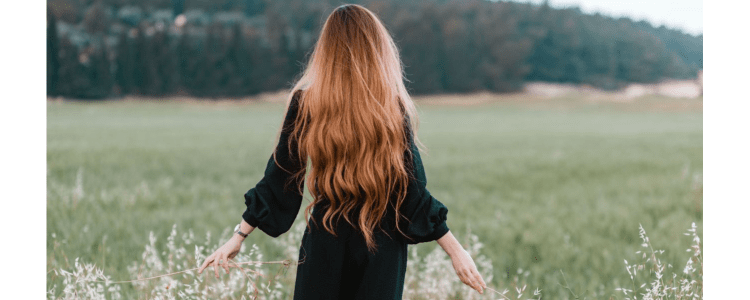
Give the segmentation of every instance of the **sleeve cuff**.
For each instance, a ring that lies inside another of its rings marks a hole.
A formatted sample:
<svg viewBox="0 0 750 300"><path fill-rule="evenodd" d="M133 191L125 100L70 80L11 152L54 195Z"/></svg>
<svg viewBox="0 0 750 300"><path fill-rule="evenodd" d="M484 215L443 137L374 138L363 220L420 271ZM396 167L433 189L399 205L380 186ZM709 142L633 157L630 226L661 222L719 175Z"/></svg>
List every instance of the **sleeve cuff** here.
<svg viewBox="0 0 750 300"><path fill-rule="evenodd" d="M427 237L427 240L432 241L439 239L445 235L449 230L449 229L446 222L442 222L438 227L436 227L434 231Z"/></svg>
<svg viewBox="0 0 750 300"><path fill-rule="evenodd" d="M253 227L257 228L260 223L247 209L243 214L242 216L243 220Z"/></svg>

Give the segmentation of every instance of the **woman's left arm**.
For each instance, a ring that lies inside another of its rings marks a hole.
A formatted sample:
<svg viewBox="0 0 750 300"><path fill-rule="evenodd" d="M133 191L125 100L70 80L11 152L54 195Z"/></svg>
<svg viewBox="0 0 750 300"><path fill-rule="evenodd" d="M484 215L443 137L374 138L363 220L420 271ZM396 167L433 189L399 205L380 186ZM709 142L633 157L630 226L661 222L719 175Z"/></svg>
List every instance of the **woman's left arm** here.
<svg viewBox="0 0 750 300"><path fill-rule="evenodd" d="M296 139L291 139L291 135L295 125L295 120L299 110L300 93L296 92L290 103L284 121L277 146L273 155L269 157L263 177L255 186L244 194L246 209L242 215L242 219L250 225L259 229L268 235L275 238L288 231L291 227L300 209L303 198L303 192L300 188L303 186L306 160L297 157L298 147Z"/></svg>

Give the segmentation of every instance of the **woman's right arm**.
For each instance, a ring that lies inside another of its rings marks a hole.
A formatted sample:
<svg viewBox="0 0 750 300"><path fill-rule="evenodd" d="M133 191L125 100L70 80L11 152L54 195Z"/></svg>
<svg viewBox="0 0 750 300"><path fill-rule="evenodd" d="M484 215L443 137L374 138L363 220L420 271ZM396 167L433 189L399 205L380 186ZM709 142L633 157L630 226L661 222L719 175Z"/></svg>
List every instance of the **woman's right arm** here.
<svg viewBox="0 0 750 300"><path fill-rule="evenodd" d="M419 151L414 142L413 136L409 130L409 138L412 170L416 180L410 182L409 187L410 194L409 201L405 206L406 216L411 220L407 228L407 234L414 239L407 242L411 244L432 241L436 241L451 258L455 270L461 281L482 294L486 285L482 277L478 272L475 263L468 253L463 248L452 234L446 224L447 208L430 194L426 187L426 176Z"/></svg>
<svg viewBox="0 0 750 300"><path fill-rule="evenodd" d="M480 274L478 273L477 268L473 260L467 251L463 248L450 231L436 241L451 258L454 269L462 282L483 294L483 290L486 288L486 284Z"/></svg>

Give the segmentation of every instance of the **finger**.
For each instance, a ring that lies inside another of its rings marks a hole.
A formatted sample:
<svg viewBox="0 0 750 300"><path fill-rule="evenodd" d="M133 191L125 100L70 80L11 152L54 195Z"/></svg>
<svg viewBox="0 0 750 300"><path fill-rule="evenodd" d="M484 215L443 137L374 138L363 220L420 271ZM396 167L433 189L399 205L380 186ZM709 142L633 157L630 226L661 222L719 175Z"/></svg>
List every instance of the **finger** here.
<svg viewBox="0 0 750 300"><path fill-rule="evenodd" d="M479 288L478 282L474 276L469 272L467 272L466 275L467 285L478 292L482 293L481 292Z"/></svg>
<svg viewBox="0 0 750 300"><path fill-rule="evenodd" d="M461 277L463 277L467 285L471 286L472 284L472 279L469 273L465 271L463 271L461 275Z"/></svg>
<svg viewBox="0 0 750 300"><path fill-rule="evenodd" d="M460 276L462 282L468 286L472 288L474 288L473 285L471 278L465 273L462 272L462 273Z"/></svg>
<svg viewBox="0 0 750 300"><path fill-rule="evenodd" d="M218 262L220 258L220 255L217 255L217 257L215 257L213 264L212 264L214 268L215 273L215 277L218 278L219 278L218 266Z"/></svg>
<svg viewBox="0 0 750 300"><path fill-rule="evenodd" d="M467 272L464 270L462 269L457 272L459 276L459 277L466 278L468 279Z"/></svg>
<svg viewBox="0 0 750 300"><path fill-rule="evenodd" d="M228 254L225 254L223 258L223 266L227 274L229 274L230 273L228 261Z"/></svg>
<svg viewBox="0 0 750 300"><path fill-rule="evenodd" d="M467 279L467 285L473 289L477 290L478 291L476 286L474 282L470 279Z"/></svg>
<svg viewBox="0 0 750 300"><path fill-rule="evenodd" d="M199 274L202 274L203 270L207 267L210 262L211 262L213 255L212 255L208 257L207 257L202 265L198 271Z"/></svg>
<svg viewBox="0 0 750 300"><path fill-rule="evenodd" d="M484 288L486 288L486 284L481 276L475 268L472 272L473 272L475 280L477 283L477 284L481 289L480 293L482 293Z"/></svg>
<svg viewBox="0 0 750 300"><path fill-rule="evenodd" d="M476 282L478 292L481 294L483 294L485 288L482 283L478 280Z"/></svg>
<svg viewBox="0 0 750 300"><path fill-rule="evenodd" d="M477 273L477 278L478 276L479 282L480 282L483 289L486 289L487 286L481 275Z"/></svg>
<svg viewBox="0 0 750 300"><path fill-rule="evenodd" d="M467 279L461 281L463 282L463 283L468 286L472 288L473 288L470 281Z"/></svg>

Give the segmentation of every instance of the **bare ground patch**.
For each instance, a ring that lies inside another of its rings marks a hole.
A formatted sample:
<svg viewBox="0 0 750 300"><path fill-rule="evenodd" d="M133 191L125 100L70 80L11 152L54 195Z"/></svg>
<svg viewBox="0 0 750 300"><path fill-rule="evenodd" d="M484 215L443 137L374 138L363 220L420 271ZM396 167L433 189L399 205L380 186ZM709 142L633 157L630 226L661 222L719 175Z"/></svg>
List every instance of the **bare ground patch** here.
<svg viewBox="0 0 750 300"><path fill-rule="evenodd" d="M560 84L534 83L528 85L522 92L512 93L494 93L486 91L462 94L418 95L413 96L414 101L420 105L458 106L506 105L540 109L551 109L566 110L590 107L597 107L627 111L694 112L703 112L703 96L689 97L694 95L689 93L678 97L653 93L656 89L635 85L620 91L603 91L589 87ZM246 97L204 98L182 95L159 97L127 96L117 99L104 100L104 102L137 103L159 103L176 102L194 106L212 107L216 108L244 106L268 103L285 103L288 95L286 90L268 92ZM51 102L59 102L72 100L81 101L77 99L64 99L59 98L47 98Z"/></svg>

